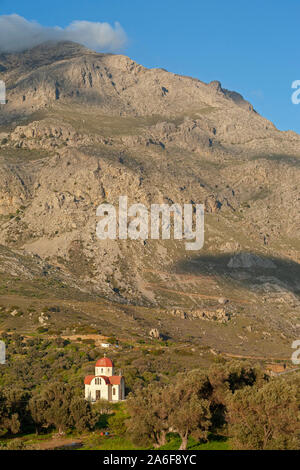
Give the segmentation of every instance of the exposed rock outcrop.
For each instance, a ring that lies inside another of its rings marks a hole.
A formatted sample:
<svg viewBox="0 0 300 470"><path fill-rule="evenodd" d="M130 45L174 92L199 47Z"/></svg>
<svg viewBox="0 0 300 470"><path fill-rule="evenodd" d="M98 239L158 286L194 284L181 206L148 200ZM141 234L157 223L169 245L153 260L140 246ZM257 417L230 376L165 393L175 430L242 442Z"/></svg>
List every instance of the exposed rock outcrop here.
<svg viewBox="0 0 300 470"><path fill-rule="evenodd" d="M161 339L162 337L162 336L157 328L152 328L149 332L149 336L154 339Z"/></svg>
<svg viewBox="0 0 300 470"><path fill-rule="evenodd" d="M209 310L195 309L188 311L183 311L179 309L174 309L170 311L171 315L183 319L189 319L187 320L199 319L219 322L220 323L225 323L229 321L231 317L230 313L223 308L219 308L214 310Z"/></svg>

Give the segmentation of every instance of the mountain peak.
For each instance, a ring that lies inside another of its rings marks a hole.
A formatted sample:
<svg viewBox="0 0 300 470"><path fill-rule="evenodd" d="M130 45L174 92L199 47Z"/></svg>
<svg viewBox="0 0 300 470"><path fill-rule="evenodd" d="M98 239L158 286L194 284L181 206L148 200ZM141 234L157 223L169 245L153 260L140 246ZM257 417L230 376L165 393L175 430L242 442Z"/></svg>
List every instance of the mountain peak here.
<svg viewBox="0 0 300 470"><path fill-rule="evenodd" d="M0 64L7 70L22 66L28 69L38 66L48 65L54 62L79 56L92 53L89 49L77 43L69 41L48 41L36 46L25 50L21 52L4 53L0 53Z"/></svg>

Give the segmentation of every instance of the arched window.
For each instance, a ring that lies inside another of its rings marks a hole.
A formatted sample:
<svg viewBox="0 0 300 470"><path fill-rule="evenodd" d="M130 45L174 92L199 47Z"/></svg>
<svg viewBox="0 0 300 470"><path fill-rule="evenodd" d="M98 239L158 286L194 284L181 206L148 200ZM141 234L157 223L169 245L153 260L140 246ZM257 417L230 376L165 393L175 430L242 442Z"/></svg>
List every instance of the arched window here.
<svg viewBox="0 0 300 470"><path fill-rule="evenodd" d="M116 396L116 389L114 387L112 392L114 396L115 394Z"/></svg>

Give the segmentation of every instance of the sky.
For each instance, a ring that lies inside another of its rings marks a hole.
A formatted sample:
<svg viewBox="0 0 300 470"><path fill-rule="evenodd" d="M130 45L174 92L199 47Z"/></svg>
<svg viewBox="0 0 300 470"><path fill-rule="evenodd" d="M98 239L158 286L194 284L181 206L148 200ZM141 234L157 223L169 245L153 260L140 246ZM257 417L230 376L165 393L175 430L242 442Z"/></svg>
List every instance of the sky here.
<svg viewBox="0 0 300 470"><path fill-rule="evenodd" d="M120 51L146 67L160 67L172 72L195 77L205 82L218 79L223 87L240 93L253 104L254 108L261 114L272 121L281 130L293 130L300 133L300 105L292 104L292 83L300 78L299 58L300 16L300 0L206 0L152 0L147 2L142 0L67 0L36 1L0 0L0 15L18 14L28 20L33 20L48 28L59 27L63 29L63 34L70 34L70 24L75 21L85 21L110 24L111 28L106 28L106 36L111 37L111 50ZM97 34L102 25L94 28L90 25L78 24L71 27L73 37L78 38L87 36L87 42L93 30ZM99 40L94 48L110 50L105 42Z"/></svg>

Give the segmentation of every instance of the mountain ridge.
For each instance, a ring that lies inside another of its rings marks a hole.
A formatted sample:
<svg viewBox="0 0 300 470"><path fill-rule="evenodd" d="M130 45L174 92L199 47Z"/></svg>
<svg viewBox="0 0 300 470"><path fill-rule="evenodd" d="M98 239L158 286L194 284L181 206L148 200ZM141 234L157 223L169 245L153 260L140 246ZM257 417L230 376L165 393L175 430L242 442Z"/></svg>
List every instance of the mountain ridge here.
<svg viewBox="0 0 300 470"><path fill-rule="evenodd" d="M263 330L271 325L276 334L294 335L300 318L299 251L300 208L299 187L300 136L291 131L283 132L253 110L252 106L237 93L226 90L216 81L206 84L195 78L181 76L159 69L148 69L121 55L99 54L72 43L44 45L23 53L0 55L1 78L7 79L7 104L0 107L0 242L5 260L5 249L15 254L17 260L3 263L15 275L18 262L39 260L52 266L45 278L58 277L78 289L111 301L165 310L169 323L171 310L179 310L179 318L193 318L203 328L203 319L191 311L216 312L221 308L218 299L227 299L224 313L234 333L234 322L257 322ZM117 205L119 195L127 195L130 203L203 203L205 207L205 245L201 252L193 254L185 252L183 242L158 240L136 241L113 240L99 241L96 237L96 207L105 201ZM277 267L272 270L268 267L273 263Z"/></svg>

